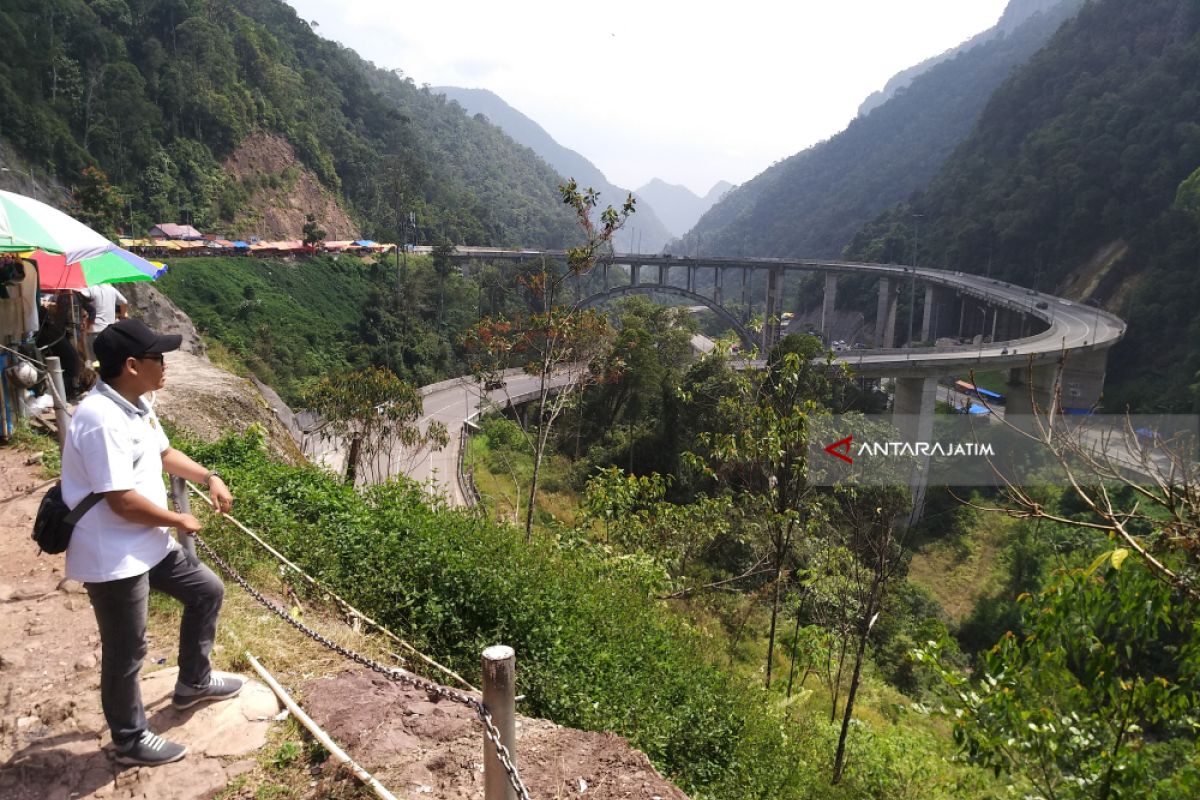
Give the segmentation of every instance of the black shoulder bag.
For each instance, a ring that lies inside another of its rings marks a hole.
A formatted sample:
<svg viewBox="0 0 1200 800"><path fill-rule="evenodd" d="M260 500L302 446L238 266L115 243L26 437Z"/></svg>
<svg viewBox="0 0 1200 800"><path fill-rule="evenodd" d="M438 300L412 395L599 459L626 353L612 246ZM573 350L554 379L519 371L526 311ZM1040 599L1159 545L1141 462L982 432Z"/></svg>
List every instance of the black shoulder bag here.
<svg viewBox="0 0 1200 800"><path fill-rule="evenodd" d="M88 494L74 509L69 508L63 499L60 483L56 483L43 497L33 524L32 538L43 553L56 554L61 553L67 549L76 523L94 506L103 498L103 494L93 492Z"/></svg>

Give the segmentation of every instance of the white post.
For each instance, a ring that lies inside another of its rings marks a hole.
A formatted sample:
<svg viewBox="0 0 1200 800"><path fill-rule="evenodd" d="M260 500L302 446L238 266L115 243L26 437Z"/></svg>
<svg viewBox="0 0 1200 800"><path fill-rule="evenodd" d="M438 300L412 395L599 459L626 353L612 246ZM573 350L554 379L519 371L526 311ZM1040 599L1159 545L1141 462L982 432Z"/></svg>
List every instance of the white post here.
<svg viewBox="0 0 1200 800"><path fill-rule="evenodd" d="M485 649L482 654L483 702L500 734L501 743L506 747L514 766L516 762L515 739L515 651L509 646L497 645ZM515 800L516 793L492 743L484 736L484 800Z"/></svg>
<svg viewBox="0 0 1200 800"><path fill-rule="evenodd" d="M46 365L52 385L53 402L55 410L57 433L60 447L64 445L69 421L69 417L66 405L66 392L59 356L48 356L46 360Z"/></svg>
<svg viewBox="0 0 1200 800"><path fill-rule="evenodd" d="M170 483L173 503L177 512L181 514L190 514L190 501L187 483L183 478L176 476L171 476ZM180 544L184 551L190 555L195 555L194 535L178 532L178 536Z"/></svg>

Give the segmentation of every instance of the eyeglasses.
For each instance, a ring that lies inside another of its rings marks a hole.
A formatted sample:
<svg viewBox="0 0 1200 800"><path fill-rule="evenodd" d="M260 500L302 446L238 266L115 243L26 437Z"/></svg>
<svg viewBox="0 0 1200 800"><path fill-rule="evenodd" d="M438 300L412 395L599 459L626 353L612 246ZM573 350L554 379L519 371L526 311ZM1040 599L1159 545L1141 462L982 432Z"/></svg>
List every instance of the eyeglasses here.
<svg viewBox="0 0 1200 800"><path fill-rule="evenodd" d="M156 353L152 354L144 354L140 356L135 356L136 359L141 360L152 360L157 361L160 365L164 363L164 355L160 353Z"/></svg>

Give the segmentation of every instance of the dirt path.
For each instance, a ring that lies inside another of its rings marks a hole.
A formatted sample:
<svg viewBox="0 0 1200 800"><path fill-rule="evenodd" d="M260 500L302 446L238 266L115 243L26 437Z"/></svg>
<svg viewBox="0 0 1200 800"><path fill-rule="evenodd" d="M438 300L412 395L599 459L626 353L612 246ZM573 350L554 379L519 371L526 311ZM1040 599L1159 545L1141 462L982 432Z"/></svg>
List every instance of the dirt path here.
<svg viewBox="0 0 1200 800"><path fill-rule="evenodd" d="M99 705L99 640L88 598L79 584L63 579L64 556L38 555L28 535L43 489L0 505L0 796L9 800L67 800L71 798L209 798L238 774L255 766L253 754L265 742L268 724L278 709L273 693L258 684L233 701L177 712L168 705L176 669L158 667L159 660L173 663L175 640L151 641L143 677L143 694L152 730L189 745L190 753L182 762L152 769L119 766L112 758L110 742ZM0 501L20 493L40 482L22 451L0 447Z"/></svg>

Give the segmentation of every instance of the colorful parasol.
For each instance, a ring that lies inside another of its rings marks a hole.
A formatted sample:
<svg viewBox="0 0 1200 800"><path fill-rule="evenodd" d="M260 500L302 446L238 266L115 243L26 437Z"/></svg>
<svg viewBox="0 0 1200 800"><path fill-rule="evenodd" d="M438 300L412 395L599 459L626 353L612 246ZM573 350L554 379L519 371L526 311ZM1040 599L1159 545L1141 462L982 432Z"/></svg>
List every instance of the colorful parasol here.
<svg viewBox="0 0 1200 800"><path fill-rule="evenodd" d="M44 291L68 289L80 289L97 284L155 280L168 268L160 262L144 261L155 273L147 274L139 265L129 262L116 253L104 253L70 264L66 263L66 256L37 251L28 256L37 262L40 288Z"/></svg>
<svg viewBox="0 0 1200 800"><path fill-rule="evenodd" d="M38 250L46 254L63 256L63 267L54 275L58 280L42 280L42 285L54 288L69 288L61 282L68 279L71 268L79 265L81 273L76 280L83 280L83 285L132 280L151 280L159 275L159 268L145 259L119 247L97 232L57 209L26 196L0 190L0 252L18 252ZM54 266L42 267L43 260L35 254L40 269L54 270Z"/></svg>

